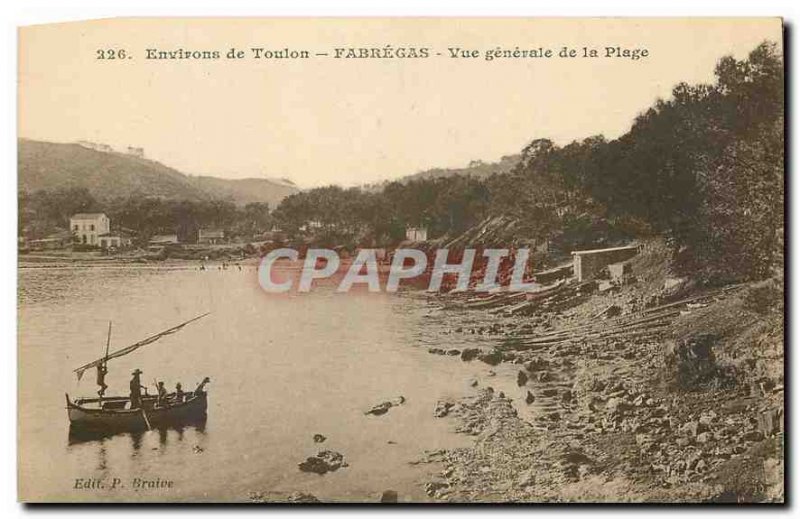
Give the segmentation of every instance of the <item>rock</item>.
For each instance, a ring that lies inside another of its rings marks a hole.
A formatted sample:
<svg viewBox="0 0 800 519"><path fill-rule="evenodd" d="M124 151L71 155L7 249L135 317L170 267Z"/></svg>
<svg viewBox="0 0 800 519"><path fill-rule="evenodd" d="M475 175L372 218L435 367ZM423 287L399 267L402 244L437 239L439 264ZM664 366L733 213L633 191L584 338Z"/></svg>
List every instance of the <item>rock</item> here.
<svg viewBox="0 0 800 519"><path fill-rule="evenodd" d="M426 494L432 497L440 490L448 488L448 484L444 482L430 482L425 485L425 490Z"/></svg>
<svg viewBox="0 0 800 519"><path fill-rule="evenodd" d="M369 410L365 412L365 415L372 415L379 416L387 413L388 411L394 405L390 402L386 401L376 405Z"/></svg>
<svg viewBox="0 0 800 519"><path fill-rule="evenodd" d="M523 365L527 371L532 372L538 371L546 368L550 365L548 361L540 358L535 358L531 360L524 363Z"/></svg>
<svg viewBox="0 0 800 519"><path fill-rule="evenodd" d="M707 427L711 425L716 418L717 414L713 411L708 411L701 416L698 421L701 424Z"/></svg>
<svg viewBox="0 0 800 519"><path fill-rule="evenodd" d="M711 434L708 432L705 432L698 434L696 438L696 442L700 444L704 444L708 442L712 439Z"/></svg>
<svg viewBox="0 0 800 519"><path fill-rule="evenodd" d="M529 487L534 485L536 480L535 475L533 469L524 471L517 477L516 484L519 488L524 488Z"/></svg>
<svg viewBox="0 0 800 519"><path fill-rule="evenodd" d="M471 379L468 383L469 386L472 387L476 387L480 384L479 383L477 379Z"/></svg>
<svg viewBox="0 0 800 519"><path fill-rule="evenodd" d="M321 501L315 496L313 494L300 492L294 492L288 496L286 501L289 503L320 503Z"/></svg>
<svg viewBox="0 0 800 519"><path fill-rule="evenodd" d="M461 361L471 361L478 357L481 352L481 350L477 348L466 348L461 351Z"/></svg>
<svg viewBox="0 0 800 519"><path fill-rule="evenodd" d="M322 443L327 439L324 435L320 434L314 434L313 439L315 443Z"/></svg>
<svg viewBox="0 0 800 519"><path fill-rule="evenodd" d="M769 437L782 430L781 410L778 408L763 411L757 418L758 422L758 429L764 436Z"/></svg>
<svg viewBox="0 0 800 519"><path fill-rule="evenodd" d="M550 381L551 377L548 372L544 371L543 371L536 373L536 381L539 382L545 382Z"/></svg>
<svg viewBox="0 0 800 519"><path fill-rule="evenodd" d="M479 354L477 358L483 362L490 365L495 366L499 364L502 360L502 354L497 350L492 350L491 352L483 353Z"/></svg>
<svg viewBox="0 0 800 519"><path fill-rule="evenodd" d="M397 491L391 490L385 490L382 494L380 501L382 503L398 503L398 495Z"/></svg>
<svg viewBox="0 0 800 519"><path fill-rule="evenodd" d="M535 400L535 398L531 391L527 391L526 397L525 398L525 402L528 404L530 404L534 402Z"/></svg>
<svg viewBox="0 0 800 519"><path fill-rule="evenodd" d="M446 354L446 351L444 349L438 348L429 348L428 351L429 353L438 355L442 355Z"/></svg>
<svg viewBox="0 0 800 519"><path fill-rule="evenodd" d="M380 416L386 414L391 407L402 405L405 401L405 397L400 396L391 401L385 401L381 403L376 405L372 408L364 413L366 415L370 415Z"/></svg>
<svg viewBox="0 0 800 519"><path fill-rule="evenodd" d="M624 406L623 402L620 398L616 397L611 397L606 403L606 413L610 415L617 414L624 410Z"/></svg>
<svg viewBox="0 0 800 519"><path fill-rule="evenodd" d="M449 349L451 350L447 350L446 353L449 356L457 356L461 354L461 351L457 349Z"/></svg>
<svg viewBox="0 0 800 519"><path fill-rule="evenodd" d="M764 435L761 431L753 430L755 431L750 431L746 433L741 438L746 441L761 441L764 439Z"/></svg>
<svg viewBox="0 0 800 519"><path fill-rule="evenodd" d="M685 434L692 437L696 437L699 433L704 432L709 428L707 426L697 421L689 421L681 426L680 431Z"/></svg>
<svg viewBox="0 0 800 519"><path fill-rule="evenodd" d="M344 460L343 454L333 451L326 450L319 452L316 456L308 457L305 461L298 464L299 469L304 472L311 472L322 475L331 471L335 471L348 465Z"/></svg>
<svg viewBox="0 0 800 519"><path fill-rule="evenodd" d="M448 415L451 409L455 404L452 402L439 400L437 403L436 407L434 411L434 417L444 417Z"/></svg>
<svg viewBox="0 0 800 519"><path fill-rule="evenodd" d="M519 371L517 375L517 384L520 388L521 387L527 384L528 380L528 378L527 374L523 371Z"/></svg>

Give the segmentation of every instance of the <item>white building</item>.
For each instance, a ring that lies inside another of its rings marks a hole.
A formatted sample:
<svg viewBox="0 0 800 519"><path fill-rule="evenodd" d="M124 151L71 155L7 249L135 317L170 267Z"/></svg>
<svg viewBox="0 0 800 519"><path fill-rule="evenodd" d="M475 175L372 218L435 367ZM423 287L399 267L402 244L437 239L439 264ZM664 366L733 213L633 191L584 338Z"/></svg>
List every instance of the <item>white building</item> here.
<svg viewBox="0 0 800 519"><path fill-rule="evenodd" d="M406 227L406 239L412 241L416 242L423 241L427 241L427 227Z"/></svg>
<svg viewBox="0 0 800 519"><path fill-rule="evenodd" d="M225 238L224 230L202 229L198 230L198 243L205 244L216 244L223 243Z"/></svg>
<svg viewBox="0 0 800 519"><path fill-rule="evenodd" d="M98 236L99 246L103 249L128 247L133 243L130 237L120 233L109 233Z"/></svg>
<svg viewBox="0 0 800 519"><path fill-rule="evenodd" d="M110 219L103 213L79 213L74 215L70 219L70 229L72 233L77 239L79 243L90 245L99 245L99 236L108 234L110 230Z"/></svg>

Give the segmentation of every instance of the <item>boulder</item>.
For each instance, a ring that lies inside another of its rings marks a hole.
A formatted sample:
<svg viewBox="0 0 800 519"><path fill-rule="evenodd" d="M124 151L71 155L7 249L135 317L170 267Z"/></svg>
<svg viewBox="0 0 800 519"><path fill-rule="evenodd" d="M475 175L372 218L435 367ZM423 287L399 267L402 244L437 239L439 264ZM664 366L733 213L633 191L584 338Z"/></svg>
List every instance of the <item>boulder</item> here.
<svg viewBox="0 0 800 519"><path fill-rule="evenodd" d="M343 455L334 451L325 450L319 452L316 456L308 457L305 461L298 464L299 469L304 472L310 472L322 475L329 472L335 471L348 465L345 461Z"/></svg>
<svg viewBox="0 0 800 519"><path fill-rule="evenodd" d="M743 440L756 442L757 441L762 441L764 438L764 434L760 431L754 430L748 432L743 435Z"/></svg>
<svg viewBox="0 0 800 519"><path fill-rule="evenodd" d="M434 410L434 417L444 417L448 415L451 409L455 405L453 402L440 400L437 404Z"/></svg>
<svg viewBox="0 0 800 519"><path fill-rule="evenodd" d="M534 372L542 370L548 368L549 364L545 359L536 358L531 360L524 363L523 365L528 372Z"/></svg>
<svg viewBox="0 0 800 519"><path fill-rule="evenodd" d="M440 482L430 482L425 485L425 491L431 498L439 491L448 488L448 484L444 482Z"/></svg>
<svg viewBox="0 0 800 519"><path fill-rule="evenodd" d="M402 396L400 396L391 401L385 401L378 404L372 407L372 408L365 412L365 415L371 415L380 416L386 414L390 408L401 405L405 402L405 398Z"/></svg>
<svg viewBox="0 0 800 519"><path fill-rule="evenodd" d="M380 501L382 503L398 503L398 495L397 491L391 490L385 490L382 494Z"/></svg>
<svg viewBox="0 0 800 519"><path fill-rule="evenodd" d="M525 398L525 402L528 404L530 404L534 402L535 400L535 398L531 391L527 391L526 397Z"/></svg>
<svg viewBox="0 0 800 519"><path fill-rule="evenodd" d="M461 351L461 361L471 361L478 357L481 352L481 350L477 348L466 348Z"/></svg>
<svg viewBox="0 0 800 519"><path fill-rule="evenodd" d="M316 433L318 434L314 434L313 439L315 443L320 443L324 442L327 438L324 435L320 434Z"/></svg>
<svg viewBox="0 0 800 519"><path fill-rule="evenodd" d="M526 373L523 371L519 371L517 375L517 384L520 388L521 387L526 385L528 381L528 377Z"/></svg>
<svg viewBox="0 0 800 519"><path fill-rule="evenodd" d="M492 351L484 353L479 354L477 358L483 362L490 365L495 366L499 364L502 360L502 354L497 350L492 350Z"/></svg>

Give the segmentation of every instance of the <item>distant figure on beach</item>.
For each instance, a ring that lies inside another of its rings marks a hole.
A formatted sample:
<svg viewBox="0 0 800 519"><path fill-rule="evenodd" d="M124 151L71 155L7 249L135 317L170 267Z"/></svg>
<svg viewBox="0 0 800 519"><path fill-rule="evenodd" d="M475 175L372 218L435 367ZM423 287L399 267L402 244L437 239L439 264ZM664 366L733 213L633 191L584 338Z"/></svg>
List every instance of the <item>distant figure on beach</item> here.
<svg viewBox="0 0 800 519"><path fill-rule="evenodd" d="M106 385L105 380L106 375L108 371L107 365L105 361L97 365L97 373L96 382L99 387L97 392L101 400L102 399L108 386Z"/></svg>
<svg viewBox="0 0 800 519"><path fill-rule="evenodd" d="M184 399L184 394L185 394L182 388L182 385L179 381L176 385L176 393L175 391L176 399L177 403L182 403Z"/></svg>
<svg viewBox="0 0 800 519"><path fill-rule="evenodd" d="M137 368L133 371L133 375L130 384L130 396L131 408L133 409L141 407L141 389L147 389L141 385L141 381L140 376L143 372Z"/></svg>

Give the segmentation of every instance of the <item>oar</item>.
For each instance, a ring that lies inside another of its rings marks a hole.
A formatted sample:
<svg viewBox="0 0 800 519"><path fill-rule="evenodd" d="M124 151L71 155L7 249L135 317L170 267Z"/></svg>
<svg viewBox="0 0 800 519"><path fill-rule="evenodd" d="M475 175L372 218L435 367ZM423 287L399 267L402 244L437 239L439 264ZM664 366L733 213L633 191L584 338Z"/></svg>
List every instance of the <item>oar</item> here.
<svg viewBox="0 0 800 519"><path fill-rule="evenodd" d="M142 415L145 421L148 431L152 430L149 420L143 407L141 409Z"/></svg>

